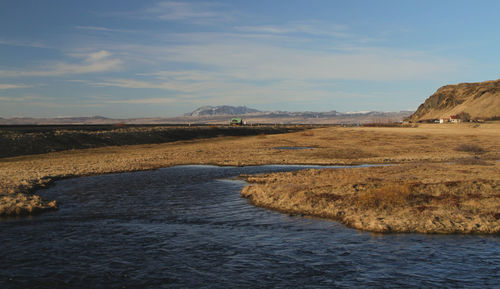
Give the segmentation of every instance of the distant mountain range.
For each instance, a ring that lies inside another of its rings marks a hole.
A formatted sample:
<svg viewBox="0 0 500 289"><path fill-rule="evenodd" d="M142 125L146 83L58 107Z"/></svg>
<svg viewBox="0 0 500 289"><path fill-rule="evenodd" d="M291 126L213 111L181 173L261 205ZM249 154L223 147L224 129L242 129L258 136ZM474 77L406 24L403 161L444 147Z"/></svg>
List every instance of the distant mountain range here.
<svg viewBox="0 0 500 289"><path fill-rule="evenodd" d="M194 124L198 123L203 124L225 124L229 122L230 118L236 116L243 117L247 123L268 123L291 124L327 124L350 123L393 122L400 121L412 114L410 111L388 112L365 111L359 112L350 112L344 113L335 111L321 112L312 112L262 111L244 106L234 106L223 105L219 106L204 106L178 117L166 118L138 118L116 119L99 116L89 117L69 117L47 118L0 118L0 125L58 125L69 124L78 125L121 124L183 124L190 123Z"/></svg>
<svg viewBox="0 0 500 289"><path fill-rule="evenodd" d="M299 112L277 111L262 111L244 106L233 106L223 105L221 106L205 106L198 108L192 112L184 114L184 116L189 117L221 116L234 116L236 115L241 116L250 115L252 116L263 115L271 117L296 116L307 118L332 117L341 116L366 115L372 115L376 116L381 115L393 114L394 112L361 111L357 112L348 112L344 113L333 110L334 111L322 112L315 112L309 111Z"/></svg>
<svg viewBox="0 0 500 289"><path fill-rule="evenodd" d="M236 106L238 107L223 105L221 106L204 106L197 109L192 112L184 114L184 116L206 116L229 115L242 115L252 113L259 113L260 111L256 109L249 108L245 106Z"/></svg>
<svg viewBox="0 0 500 289"><path fill-rule="evenodd" d="M305 111L301 112L275 111L262 111L244 106L231 106L223 105L221 106L204 106L197 109L190 113L186 113L183 117L175 118L178 120L183 120L208 123L227 122L227 119L233 116L238 116L243 117L248 123L289 123L296 124L301 123L305 124L312 123L324 124L347 123L362 123L375 122L400 121L405 117L409 116L412 112L408 111L392 112L363 111L357 112L347 112L345 113L336 111L320 112Z"/></svg>

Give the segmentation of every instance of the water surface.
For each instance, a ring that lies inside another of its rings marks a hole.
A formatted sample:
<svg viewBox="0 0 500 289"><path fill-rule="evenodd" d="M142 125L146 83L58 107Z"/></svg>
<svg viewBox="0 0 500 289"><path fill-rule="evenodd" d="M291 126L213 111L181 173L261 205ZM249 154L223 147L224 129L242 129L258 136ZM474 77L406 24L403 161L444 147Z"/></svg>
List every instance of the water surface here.
<svg viewBox="0 0 500 289"><path fill-rule="evenodd" d="M0 288L233 288L237 287L258 288L345 288L382 287L391 288L460 287L493 288L500 282L500 236L399 234L377 235L355 231L333 221L288 215L252 206L238 194L245 183L233 178L238 175L272 171L285 171L306 168L302 166L221 167L203 166L180 166L153 171L118 174L60 180L52 188L40 192L44 197L58 200L61 204L61 210L29 218L7 219L0 221Z"/></svg>

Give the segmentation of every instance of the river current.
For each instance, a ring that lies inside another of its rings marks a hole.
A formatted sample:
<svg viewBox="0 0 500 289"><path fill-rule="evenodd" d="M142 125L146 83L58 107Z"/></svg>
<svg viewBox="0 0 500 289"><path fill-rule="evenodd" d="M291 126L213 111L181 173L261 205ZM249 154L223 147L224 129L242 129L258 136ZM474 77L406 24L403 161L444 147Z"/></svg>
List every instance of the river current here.
<svg viewBox="0 0 500 289"><path fill-rule="evenodd" d="M53 187L37 192L44 197L58 200L61 210L32 217L0 219L0 288L294 288L363 288L367 287L406 288L446 287L453 288L497 288L500 283L500 236L472 235L372 234L351 229L333 221L284 214L252 206L239 193L245 183L234 178L239 175L276 171L288 171L306 168L302 166L267 166L245 167L179 166L159 170L77 178L58 181Z"/></svg>

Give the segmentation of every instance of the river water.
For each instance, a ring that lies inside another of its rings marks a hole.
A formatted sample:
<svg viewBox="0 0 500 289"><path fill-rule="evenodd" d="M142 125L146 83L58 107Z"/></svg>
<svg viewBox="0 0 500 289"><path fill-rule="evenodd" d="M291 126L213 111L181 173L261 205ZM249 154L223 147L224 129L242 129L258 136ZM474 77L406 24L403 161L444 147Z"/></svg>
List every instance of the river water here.
<svg viewBox="0 0 500 289"><path fill-rule="evenodd" d="M333 221L288 215L252 206L238 194L245 183L233 178L241 174L304 169L300 166L222 167L208 166L180 166L152 171L117 174L61 180L52 187L39 192L44 197L58 200L61 206L60 210L29 218L4 219L0 221L0 288L271 288L349 288L380 287L389 288L458 287L497 288L500 283L500 236L396 234L377 235L350 229Z"/></svg>

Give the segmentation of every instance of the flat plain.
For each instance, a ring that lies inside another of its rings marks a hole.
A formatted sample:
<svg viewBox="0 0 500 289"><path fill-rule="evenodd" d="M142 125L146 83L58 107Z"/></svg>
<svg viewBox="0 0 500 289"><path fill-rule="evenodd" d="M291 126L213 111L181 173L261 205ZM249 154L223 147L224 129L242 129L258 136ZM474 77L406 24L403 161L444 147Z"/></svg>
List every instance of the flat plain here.
<svg viewBox="0 0 500 289"><path fill-rule="evenodd" d="M332 218L358 229L381 232L468 233L500 233L500 123L493 122L481 124L468 123L458 124L422 124L411 127L327 127L280 134L261 134L253 136L221 136L164 143L112 146L0 158L0 215L9 216L33 214L58 208L57 200L43 200L34 193L36 189L47 186L55 180L63 178L153 169L177 165L200 164L235 166L278 164L350 165L361 164L387 164L382 167L308 170L297 173L287 173L258 176L246 176L251 185L241 193L256 205L291 213ZM304 146L311 149L284 149Z"/></svg>

